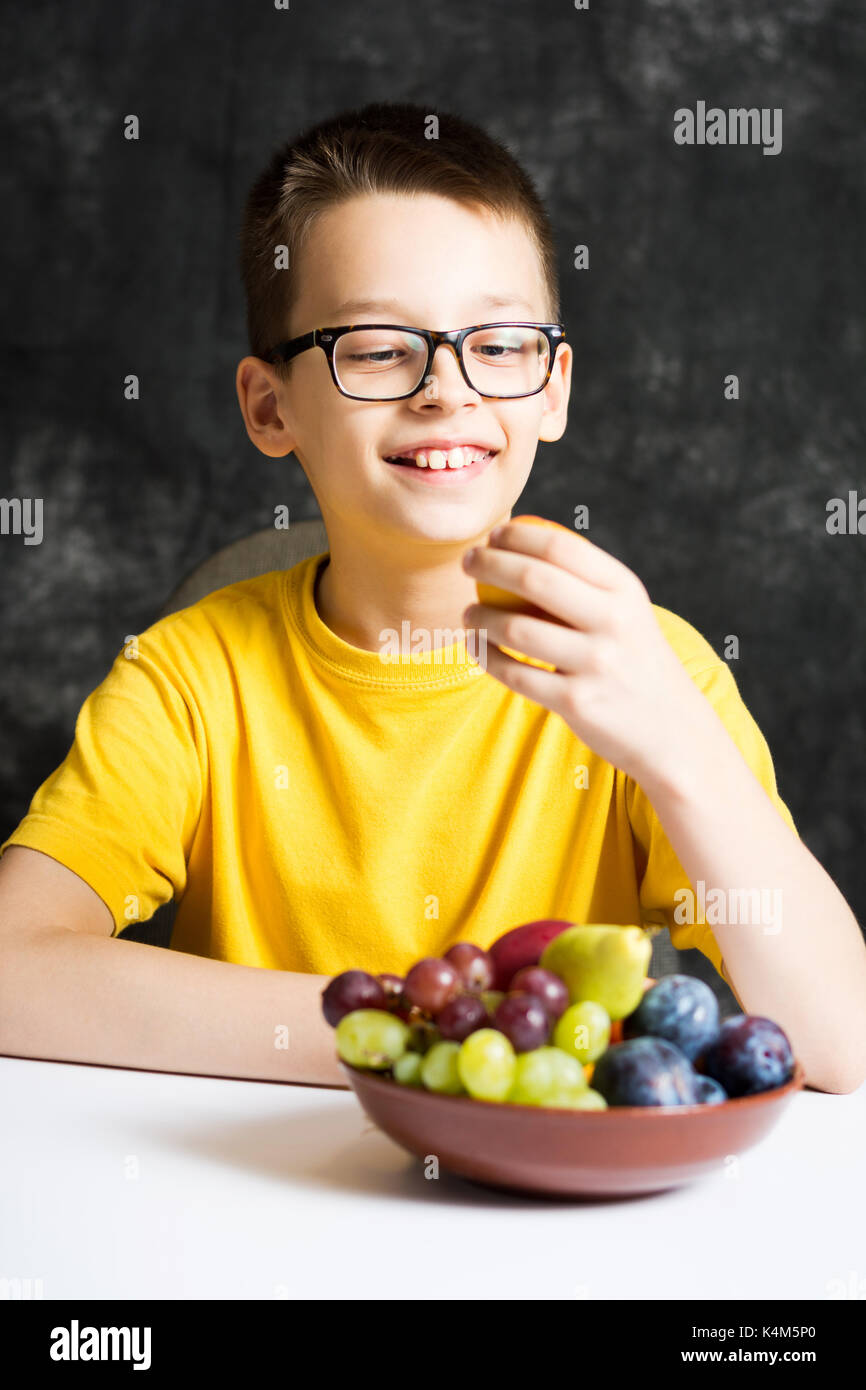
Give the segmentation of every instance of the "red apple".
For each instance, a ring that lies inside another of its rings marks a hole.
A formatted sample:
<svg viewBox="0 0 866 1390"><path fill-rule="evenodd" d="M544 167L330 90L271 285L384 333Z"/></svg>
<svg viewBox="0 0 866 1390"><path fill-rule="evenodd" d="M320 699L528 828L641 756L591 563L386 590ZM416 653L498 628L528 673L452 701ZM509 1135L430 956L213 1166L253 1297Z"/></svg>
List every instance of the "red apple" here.
<svg viewBox="0 0 866 1390"><path fill-rule="evenodd" d="M494 964L495 976L493 988L507 993L513 976L523 967L537 965L542 953L549 942L567 928L576 925L572 922L554 919L541 919L518 926L501 936L488 950Z"/></svg>

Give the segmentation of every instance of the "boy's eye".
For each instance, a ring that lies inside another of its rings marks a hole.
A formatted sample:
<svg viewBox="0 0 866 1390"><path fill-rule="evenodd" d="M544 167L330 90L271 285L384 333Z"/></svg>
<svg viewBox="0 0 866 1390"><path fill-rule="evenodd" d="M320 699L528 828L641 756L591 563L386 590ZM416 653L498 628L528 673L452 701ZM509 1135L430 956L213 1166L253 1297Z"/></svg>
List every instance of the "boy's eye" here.
<svg viewBox="0 0 866 1390"><path fill-rule="evenodd" d="M488 358L494 358L503 356L513 352L520 352L522 349L520 345L511 345L500 343L473 345L472 351L477 355Z"/></svg>
<svg viewBox="0 0 866 1390"><path fill-rule="evenodd" d="M540 349L540 345L545 341L536 331L522 327L499 326L474 332L466 341L465 346L473 356L483 361L492 362L515 359Z"/></svg>
<svg viewBox="0 0 866 1390"><path fill-rule="evenodd" d="M404 360L406 354L402 350L394 348L376 348L365 352L355 351L344 355L346 362L356 365L370 364L375 365L389 365Z"/></svg>

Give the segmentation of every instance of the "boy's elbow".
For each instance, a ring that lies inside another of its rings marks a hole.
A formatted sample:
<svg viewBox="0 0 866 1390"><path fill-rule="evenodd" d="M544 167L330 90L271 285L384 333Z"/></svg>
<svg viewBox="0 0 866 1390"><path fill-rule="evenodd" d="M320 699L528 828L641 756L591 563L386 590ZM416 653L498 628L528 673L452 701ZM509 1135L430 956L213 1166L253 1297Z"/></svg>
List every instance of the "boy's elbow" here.
<svg viewBox="0 0 866 1390"><path fill-rule="evenodd" d="M841 1062L837 1059L829 1067L807 1072L806 1085L812 1089L831 1094L852 1094L858 1090L866 1079L866 1063L859 1061L849 1064L844 1058Z"/></svg>

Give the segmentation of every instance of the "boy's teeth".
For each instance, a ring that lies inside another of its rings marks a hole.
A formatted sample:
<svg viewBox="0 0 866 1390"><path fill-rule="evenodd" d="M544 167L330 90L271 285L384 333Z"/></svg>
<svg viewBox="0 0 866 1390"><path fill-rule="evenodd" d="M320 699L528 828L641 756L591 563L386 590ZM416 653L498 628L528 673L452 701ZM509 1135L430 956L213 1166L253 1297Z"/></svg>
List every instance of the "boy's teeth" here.
<svg viewBox="0 0 866 1390"><path fill-rule="evenodd" d="M418 451L412 456L416 465L423 468L429 467L435 470L440 470L444 468L457 469L467 466L486 455L488 451L480 448L458 446L448 450L431 449Z"/></svg>

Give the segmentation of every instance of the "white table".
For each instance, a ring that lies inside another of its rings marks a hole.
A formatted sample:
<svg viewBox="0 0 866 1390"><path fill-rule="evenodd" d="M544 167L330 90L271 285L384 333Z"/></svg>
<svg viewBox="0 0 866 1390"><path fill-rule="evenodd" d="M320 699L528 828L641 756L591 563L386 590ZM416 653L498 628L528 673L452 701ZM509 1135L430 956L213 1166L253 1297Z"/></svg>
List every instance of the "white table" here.
<svg viewBox="0 0 866 1390"><path fill-rule="evenodd" d="M631 1299L635 1298L814 1299L866 1297L866 1204L863 1193L866 1085L851 1097L800 1092L770 1137L710 1178L666 1194L590 1205L498 1193L447 1175L426 1181L422 1165L370 1125L352 1091L4 1058L0 1061L0 1278L27 1280L44 1299L438 1299Z"/></svg>

